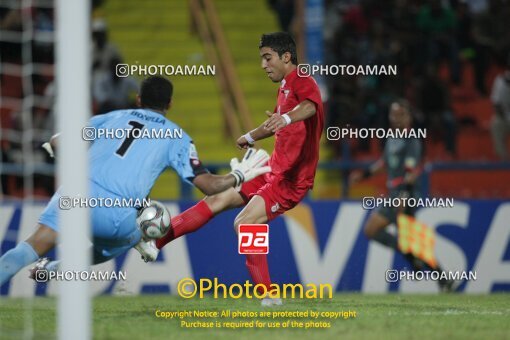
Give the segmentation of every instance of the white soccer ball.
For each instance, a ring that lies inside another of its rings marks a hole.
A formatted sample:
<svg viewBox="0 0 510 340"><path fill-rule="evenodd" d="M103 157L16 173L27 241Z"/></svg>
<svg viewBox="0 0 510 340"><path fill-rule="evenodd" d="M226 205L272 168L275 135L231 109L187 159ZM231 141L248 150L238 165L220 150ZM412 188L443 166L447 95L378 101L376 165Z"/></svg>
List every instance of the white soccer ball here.
<svg viewBox="0 0 510 340"><path fill-rule="evenodd" d="M150 205L141 209L138 213L136 220L137 225L145 238L152 239L157 239L162 237L167 234L171 227L171 217L169 212L163 204L157 201L151 200Z"/></svg>

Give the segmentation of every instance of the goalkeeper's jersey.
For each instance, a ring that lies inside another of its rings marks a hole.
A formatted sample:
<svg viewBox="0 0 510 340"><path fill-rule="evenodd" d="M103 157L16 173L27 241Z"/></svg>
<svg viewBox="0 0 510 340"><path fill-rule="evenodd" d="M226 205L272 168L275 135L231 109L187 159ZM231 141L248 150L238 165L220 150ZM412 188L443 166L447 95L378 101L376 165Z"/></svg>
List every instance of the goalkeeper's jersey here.
<svg viewBox="0 0 510 340"><path fill-rule="evenodd" d="M196 175L207 171L201 164L195 147L191 138L177 125L165 118L162 114L146 109L131 109L114 111L106 114L95 116L90 120L88 127L84 129L84 139L93 139L90 151L91 166L90 173L90 180L111 192L122 197L143 199L147 196L159 175L168 167L173 168L184 181L191 182Z"/></svg>

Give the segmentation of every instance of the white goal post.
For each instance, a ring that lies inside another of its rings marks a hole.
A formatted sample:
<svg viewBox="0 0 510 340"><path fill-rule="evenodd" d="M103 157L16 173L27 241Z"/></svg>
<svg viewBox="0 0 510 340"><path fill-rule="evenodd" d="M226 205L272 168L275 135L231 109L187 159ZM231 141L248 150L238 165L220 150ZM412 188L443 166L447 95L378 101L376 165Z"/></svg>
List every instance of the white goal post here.
<svg viewBox="0 0 510 340"><path fill-rule="evenodd" d="M63 195L86 197L88 190L88 170L87 143L81 139L82 129L87 123L91 112L90 93L91 62L90 35L90 17L91 5L89 0L56 0L56 61L57 107L57 127L61 134L58 145L57 168L57 176ZM91 338L91 302L89 281L59 281L58 312L58 339L73 339L78 340ZM90 220L87 208L75 208L68 210L60 210L59 223L60 229L58 255L61 261L60 270L88 270L90 266Z"/></svg>

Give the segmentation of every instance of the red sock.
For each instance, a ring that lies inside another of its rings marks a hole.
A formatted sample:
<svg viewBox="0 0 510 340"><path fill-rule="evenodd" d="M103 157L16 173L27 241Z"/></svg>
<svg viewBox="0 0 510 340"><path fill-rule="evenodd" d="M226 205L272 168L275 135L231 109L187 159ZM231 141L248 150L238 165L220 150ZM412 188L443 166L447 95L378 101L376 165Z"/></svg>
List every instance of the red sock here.
<svg viewBox="0 0 510 340"><path fill-rule="evenodd" d="M250 274L255 285L259 284L263 284L267 287L267 291L271 291L271 281L268 267L267 258L267 254L246 254L246 265ZM258 288L258 293L263 293L262 289Z"/></svg>
<svg viewBox="0 0 510 340"><path fill-rule="evenodd" d="M199 203L171 219L172 229L162 238L156 240L156 245L158 249L160 249L173 240L181 236L195 231L206 224L214 215L205 201L200 201Z"/></svg>

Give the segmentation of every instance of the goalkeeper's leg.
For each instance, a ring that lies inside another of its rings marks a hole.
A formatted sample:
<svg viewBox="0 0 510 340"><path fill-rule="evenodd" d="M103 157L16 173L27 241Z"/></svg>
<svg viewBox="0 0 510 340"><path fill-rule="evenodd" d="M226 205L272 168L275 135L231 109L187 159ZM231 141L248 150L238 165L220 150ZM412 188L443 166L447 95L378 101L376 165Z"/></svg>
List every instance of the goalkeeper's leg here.
<svg viewBox="0 0 510 340"><path fill-rule="evenodd" d="M20 243L14 248L6 252L0 259L0 286L9 280L24 267L36 261L41 256L45 254L55 246L57 237L57 232L46 225L38 224L36 231L26 240Z"/></svg>
<svg viewBox="0 0 510 340"><path fill-rule="evenodd" d="M235 189L231 188L223 192L216 195L208 196L198 203L180 214L172 217L171 222L172 227L166 235L156 241L156 247L160 249L170 242L179 237L197 230L206 224L216 215L223 211L238 207L244 205L244 201L241 195Z"/></svg>

